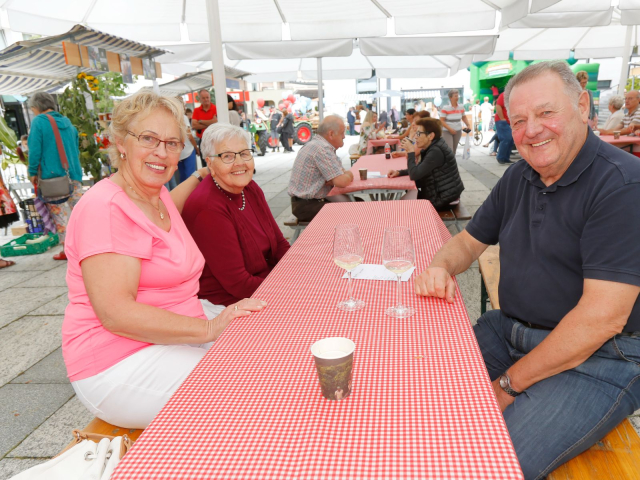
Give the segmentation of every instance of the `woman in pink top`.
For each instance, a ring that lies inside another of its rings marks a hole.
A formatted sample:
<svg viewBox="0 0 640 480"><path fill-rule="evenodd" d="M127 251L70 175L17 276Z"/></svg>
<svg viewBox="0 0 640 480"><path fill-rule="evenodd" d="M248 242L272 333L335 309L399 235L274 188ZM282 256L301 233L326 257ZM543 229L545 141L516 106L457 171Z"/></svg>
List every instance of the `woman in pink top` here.
<svg viewBox="0 0 640 480"><path fill-rule="evenodd" d="M197 296L204 259L186 228L180 214L186 198L194 190L205 171L200 172L200 178L191 178L170 193L162 186L174 175L186 137L183 107L173 98L162 97L150 92L139 92L115 107L111 128L111 162L120 168L118 173L94 186L77 205L69 222L65 249L69 261L67 275L70 302L66 310L63 326L63 354L69 377L78 397L93 414L109 423L130 428L145 428L204 355L207 349L233 319L262 309L265 303L252 299L245 299L227 307L215 318L209 321Z"/></svg>

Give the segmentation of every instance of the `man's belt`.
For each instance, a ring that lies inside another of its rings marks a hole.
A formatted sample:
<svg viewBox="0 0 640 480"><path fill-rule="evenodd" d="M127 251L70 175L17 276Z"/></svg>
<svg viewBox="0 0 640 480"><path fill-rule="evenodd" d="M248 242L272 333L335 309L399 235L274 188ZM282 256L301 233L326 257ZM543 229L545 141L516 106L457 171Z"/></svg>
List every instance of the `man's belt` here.
<svg viewBox="0 0 640 480"><path fill-rule="evenodd" d="M553 328L535 324L522 320L515 318L513 319L529 328L544 330L550 331L554 329Z"/></svg>
<svg viewBox="0 0 640 480"><path fill-rule="evenodd" d="M550 331L554 328L539 325L528 322L515 318L513 319L516 320L516 321L530 328ZM635 331L633 332L622 332L616 335L620 336L639 337L640 337L640 331Z"/></svg>

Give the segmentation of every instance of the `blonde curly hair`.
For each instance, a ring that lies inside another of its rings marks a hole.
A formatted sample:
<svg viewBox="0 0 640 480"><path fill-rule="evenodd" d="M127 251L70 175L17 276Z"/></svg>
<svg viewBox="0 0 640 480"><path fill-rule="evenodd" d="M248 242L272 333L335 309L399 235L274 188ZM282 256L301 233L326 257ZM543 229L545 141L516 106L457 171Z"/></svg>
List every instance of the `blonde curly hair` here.
<svg viewBox="0 0 640 480"><path fill-rule="evenodd" d="M109 128L110 145L108 150L111 163L113 167L118 167L120 162L120 152L117 147L116 139L123 141L129 130L129 125L137 118L141 116L146 116L156 109L162 108L169 112L174 118L178 126L180 133L180 140L184 143L187 136L186 126L184 120L184 107L180 101L174 97L170 97L159 95L151 91L139 91L116 105L112 115L112 119Z"/></svg>

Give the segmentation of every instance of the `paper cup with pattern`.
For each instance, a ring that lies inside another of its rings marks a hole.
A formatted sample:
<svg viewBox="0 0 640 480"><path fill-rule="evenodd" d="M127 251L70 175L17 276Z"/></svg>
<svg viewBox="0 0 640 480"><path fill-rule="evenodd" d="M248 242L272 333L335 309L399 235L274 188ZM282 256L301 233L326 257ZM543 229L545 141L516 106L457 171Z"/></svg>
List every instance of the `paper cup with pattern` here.
<svg viewBox="0 0 640 480"><path fill-rule="evenodd" d="M341 337L331 337L322 339L314 343L311 347L311 351L314 357L323 397L332 400L340 400L345 398L351 394L351 377L352 373L353 357L355 349L355 343L349 339Z"/></svg>

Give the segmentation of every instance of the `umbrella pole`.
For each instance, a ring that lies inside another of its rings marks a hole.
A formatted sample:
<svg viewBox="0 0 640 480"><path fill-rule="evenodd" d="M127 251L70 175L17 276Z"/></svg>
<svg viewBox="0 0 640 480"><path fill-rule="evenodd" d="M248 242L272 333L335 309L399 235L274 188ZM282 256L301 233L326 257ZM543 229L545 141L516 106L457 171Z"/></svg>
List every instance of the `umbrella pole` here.
<svg viewBox="0 0 640 480"><path fill-rule="evenodd" d="M218 121L226 123L229 123L229 117L226 88L226 79L224 67L223 54L221 35L221 27L220 14L218 0L206 0L207 14L209 33L209 38L211 50L212 72L214 83Z"/></svg>
<svg viewBox="0 0 640 480"><path fill-rule="evenodd" d="M621 75L618 90L618 94L623 95L627 82L628 77L631 58L631 42L632 32L633 26L627 26L626 36L624 49L622 57L622 62Z"/></svg>
<svg viewBox="0 0 640 480"><path fill-rule="evenodd" d="M319 122L322 122L324 117L324 109L323 107L324 103L324 99L322 79L322 58L317 58L317 66L318 88L318 102Z"/></svg>

